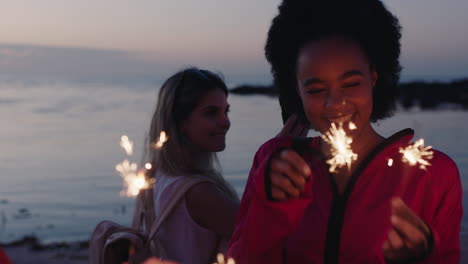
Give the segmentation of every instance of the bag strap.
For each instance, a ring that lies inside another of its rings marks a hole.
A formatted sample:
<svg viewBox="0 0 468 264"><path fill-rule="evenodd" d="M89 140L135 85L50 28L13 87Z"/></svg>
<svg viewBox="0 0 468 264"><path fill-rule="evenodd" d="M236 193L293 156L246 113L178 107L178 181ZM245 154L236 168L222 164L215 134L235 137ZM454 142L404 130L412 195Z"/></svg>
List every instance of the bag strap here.
<svg viewBox="0 0 468 264"><path fill-rule="evenodd" d="M155 216L154 215L154 202L152 198L153 186L149 188L140 190L139 194L137 195L136 200L134 215L132 221L132 227L140 231L146 230L148 231L151 227L151 225L154 221Z"/></svg>
<svg viewBox="0 0 468 264"><path fill-rule="evenodd" d="M153 185L151 185L152 187L148 189L145 189L145 191L143 195L144 199L143 198L144 212L145 229L147 233L151 231L150 230L152 226L155 221L155 217L154 198L154 189Z"/></svg>
<svg viewBox="0 0 468 264"><path fill-rule="evenodd" d="M132 221L132 227L138 229L136 230L141 230L142 220L144 218L143 199L142 194L143 196L143 191L142 189L138 195L137 194L136 200L134 213Z"/></svg>
<svg viewBox="0 0 468 264"><path fill-rule="evenodd" d="M147 242L152 240L152 239L163 222L169 215L174 208L175 208L179 201L183 198L185 194L190 188L199 183L206 182L212 182L211 180L202 178L189 178L189 180L184 181L180 187L174 195L162 210L161 213L152 226L149 233Z"/></svg>

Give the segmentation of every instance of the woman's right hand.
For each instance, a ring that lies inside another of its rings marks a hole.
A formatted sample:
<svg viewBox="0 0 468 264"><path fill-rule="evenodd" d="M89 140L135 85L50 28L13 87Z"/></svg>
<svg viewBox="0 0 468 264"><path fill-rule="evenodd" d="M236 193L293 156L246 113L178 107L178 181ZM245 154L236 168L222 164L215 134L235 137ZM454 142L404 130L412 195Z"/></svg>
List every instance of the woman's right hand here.
<svg viewBox="0 0 468 264"><path fill-rule="evenodd" d="M281 201L285 201L290 199L299 197L306 183L311 176L311 170L309 166L299 154L295 151L286 149L274 154L270 162L269 175L266 176L270 178L271 188L271 195L274 200Z"/></svg>
<svg viewBox="0 0 468 264"><path fill-rule="evenodd" d="M161 260L155 257L152 257L148 259L143 263L141 264L178 264L175 262L171 261Z"/></svg>

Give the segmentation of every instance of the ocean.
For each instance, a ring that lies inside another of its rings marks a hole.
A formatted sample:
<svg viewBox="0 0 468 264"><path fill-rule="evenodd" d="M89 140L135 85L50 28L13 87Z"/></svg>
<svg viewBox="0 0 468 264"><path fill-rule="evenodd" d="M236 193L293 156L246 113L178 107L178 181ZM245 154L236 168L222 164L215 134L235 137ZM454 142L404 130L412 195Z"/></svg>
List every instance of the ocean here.
<svg viewBox="0 0 468 264"><path fill-rule="evenodd" d="M0 76L0 118L1 122L0 137L0 242L11 242L28 235L36 235L43 243L86 240L98 222L105 219L128 225L133 215L134 198L120 196L124 182L115 169L115 165L125 159L136 162L141 158L142 148L156 100L159 86L158 81L146 80L118 81L105 79L83 80L68 78L17 78L9 76ZM242 195L254 154L260 145L275 135L281 128L280 110L276 98L256 95L246 96L230 95L228 99L231 106L231 128L227 136L227 149L218 155L224 175ZM467 209L468 193L468 123L467 112L448 109L427 112L416 109L409 111L398 111L393 117L375 124L377 130L386 137L408 126L416 130L416 139L424 137L426 144L444 152L454 159L460 170L464 191L464 204ZM119 145L121 135L126 135L135 143L133 156L127 157ZM468 217L463 217L462 232L465 236L468 231Z"/></svg>

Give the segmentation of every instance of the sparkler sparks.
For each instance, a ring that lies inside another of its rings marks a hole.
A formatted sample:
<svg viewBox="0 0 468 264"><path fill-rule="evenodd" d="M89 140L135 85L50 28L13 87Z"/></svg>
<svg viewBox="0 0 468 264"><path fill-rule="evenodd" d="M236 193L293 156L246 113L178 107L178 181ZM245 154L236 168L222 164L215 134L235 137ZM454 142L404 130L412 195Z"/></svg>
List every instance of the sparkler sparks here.
<svg viewBox="0 0 468 264"><path fill-rule="evenodd" d="M128 156L131 156L133 153L133 142L129 140L129 138L125 135L124 134L121 138L120 145L125 151Z"/></svg>
<svg viewBox="0 0 468 264"><path fill-rule="evenodd" d="M216 264L235 264L235 262L233 258L228 258L226 263L225 260L226 262L225 257L223 254L219 253L217 256L217 263L213 263Z"/></svg>
<svg viewBox="0 0 468 264"><path fill-rule="evenodd" d="M393 159L389 158L391 159L388 159L388 165L390 168L393 164Z"/></svg>
<svg viewBox="0 0 468 264"><path fill-rule="evenodd" d="M167 135L166 135L165 131L161 131L158 141L153 144L153 147L157 149L160 149L168 139Z"/></svg>
<svg viewBox="0 0 468 264"><path fill-rule="evenodd" d="M329 172L333 173L337 167L340 168L346 165L350 169L352 161L357 159L357 154L353 152L351 148L352 138L347 136L343 128L343 124L340 122L338 128L335 123L332 123L329 131L322 135L322 139L331 146L331 152L332 158L326 161L330 166ZM356 126L353 124L354 128Z"/></svg>
<svg viewBox="0 0 468 264"><path fill-rule="evenodd" d="M152 166L149 162L144 165L145 169L138 170L138 167L136 163L132 163L127 159L116 165L115 169L120 174L124 181L124 190L120 193L129 197L133 197L137 196L140 190L148 188L154 183L153 179L146 179L145 174L145 170L151 170ZM133 153L133 143L125 134L121 138L120 145L126 152L127 156L131 156ZM154 145L155 149L160 149L168 139L166 132L162 131L158 140Z"/></svg>
<svg viewBox="0 0 468 264"><path fill-rule="evenodd" d="M145 165L145 169L150 170L152 167L153 166L149 163L146 163Z"/></svg>
<svg viewBox="0 0 468 264"><path fill-rule="evenodd" d="M124 160L124 161L116 165L115 169L118 171L124 180L124 185L125 189L120 193L129 197L133 197L137 195L141 189L149 188L149 183L145 180L144 170L137 171L137 164L129 162L128 160Z"/></svg>
<svg viewBox="0 0 468 264"><path fill-rule="evenodd" d="M407 163L412 166L419 164L419 168L425 170L427 166L428 166L432 165L427 161L433 158L433 151L429 151L433 148L430 146L424 147L424 141L425 140L421 139L410 145L405 148L400 148L399 152L403 154L403 156L402 161Z"/></svg>

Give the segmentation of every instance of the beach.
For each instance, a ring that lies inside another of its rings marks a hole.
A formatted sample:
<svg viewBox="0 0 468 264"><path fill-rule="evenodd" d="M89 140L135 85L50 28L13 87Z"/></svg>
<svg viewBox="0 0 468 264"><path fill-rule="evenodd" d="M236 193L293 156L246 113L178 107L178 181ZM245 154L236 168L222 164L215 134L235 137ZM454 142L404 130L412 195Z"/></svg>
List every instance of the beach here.
<svg viewBox="0 0 468 264"><path fill-rule="evenodd" d="M5 252L15 264L69 264L83 264L88 263L88 242L62 243L56 243L49 245L40 245L34 240L23 240L12 244L2 246ZM468 234L462 234L460 238L461 246L461 259L460 263L468 263Z"/></svg>
<svg viewBox="0 0 468 264"><path fill-rule="evenodd" d="M63 243L54 243L45 245L38 242L36 238L28 237L18 241L1 245L1 247L12 261L15 264L26 264L30 263L39 264L77 264L88 263L88 248L89 244L85 241L81 242Z"/></svg>

